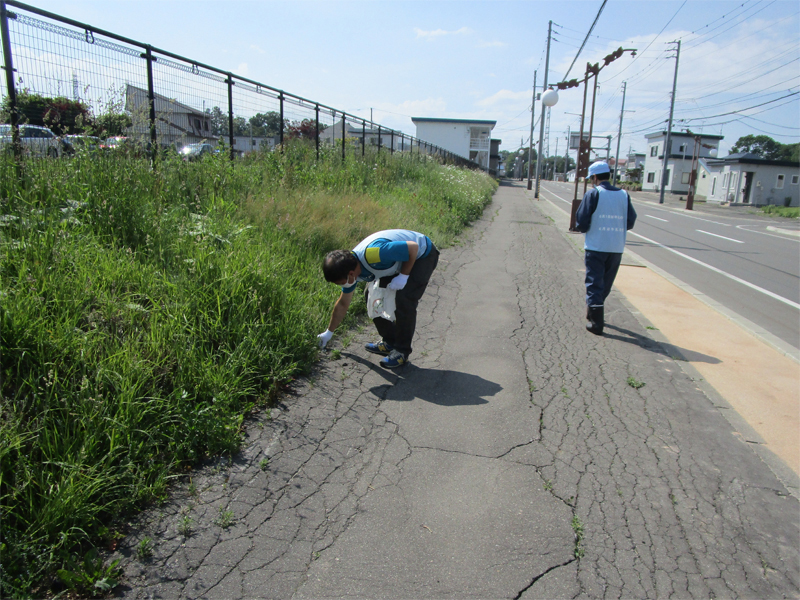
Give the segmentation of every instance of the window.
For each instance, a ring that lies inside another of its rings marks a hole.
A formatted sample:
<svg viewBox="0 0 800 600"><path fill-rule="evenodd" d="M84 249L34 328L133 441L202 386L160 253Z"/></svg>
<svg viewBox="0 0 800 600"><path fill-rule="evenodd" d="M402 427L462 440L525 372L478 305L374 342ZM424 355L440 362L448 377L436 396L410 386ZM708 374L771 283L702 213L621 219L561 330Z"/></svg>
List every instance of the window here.
<svg viewBox="0 0 800 600"><path fill-rule="evenodd" d="M717 177L716 179L716 176L712 178L711 193L710 195L713 197L715 193L716 183Z"/></svg>
<svg viewBox="0 0 800 600"><path fill-rule="evenodd" d="M657 145L655 146L651 146L650 152L650 156L653 157L657 156L658 147Z"/></svg>
<svg viewBox="0 0 800 600"><path fill-rule="evenodd" d="M724 173L726 174L723 174L722 183L722 187L725 187L727 183L728 173Z"/></svg>
<svg viewBox="0 0 800 600"><path fill-rule="evenodd" d="M776 189L783 189L784 187L785 174L779 174L777 177Z"/></svg>
<svg viewBox="0 0 800 600"><path fill-rule="evenodd" d="M650 183L654 183L655 179L655 174L654 172L650 172L647 176L647 182Z"/></svg>
<svg viewBox="0 0 800 600"><path fill-rule="evenodd" d="M796 175L793 175L791 180L791 184L793 185L797 185L799 180L800 176Z"/></svg>
<svg viewBox="0 0 800 600"><path fill-rule="evenodd" d="M681 175L681 183L684 184L689 184L690 182L690 176L691 174L687 172L683 172Z"/></svg>
<svg viewBox="0 0 800 600"><path fill-rule="evenodd" d="M678 152L685 152L686 148L686 146L687 145L683 144L679 146Z"/></svg>

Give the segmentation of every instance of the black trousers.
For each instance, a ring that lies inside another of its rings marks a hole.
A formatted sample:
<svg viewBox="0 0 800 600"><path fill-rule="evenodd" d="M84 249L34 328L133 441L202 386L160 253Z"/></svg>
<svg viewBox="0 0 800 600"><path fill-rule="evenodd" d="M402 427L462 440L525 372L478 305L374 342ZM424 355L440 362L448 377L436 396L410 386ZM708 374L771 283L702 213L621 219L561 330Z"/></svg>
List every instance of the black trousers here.
<svg viewBox="0 0 800 600"><path fill-rule="evenodd" d="M396 293L396 300L395 323L379 317L372 320L383 341L407 357L412 351L411 343L415 332L418 304L438 263L439 255L438 249L434 246L426 257L415 262L405 287ZM381 287L385 287L394 276L381 278Z"/></svg>
<svg viewBox="0 0 800 600"><path fill-rule="evenodd" d="M603 306L605 300L609 295L621 262L622 253L612 253L586 250L584 255L586 270L585 282L586 290L586 303L588 307L596 307Z"/></svg>

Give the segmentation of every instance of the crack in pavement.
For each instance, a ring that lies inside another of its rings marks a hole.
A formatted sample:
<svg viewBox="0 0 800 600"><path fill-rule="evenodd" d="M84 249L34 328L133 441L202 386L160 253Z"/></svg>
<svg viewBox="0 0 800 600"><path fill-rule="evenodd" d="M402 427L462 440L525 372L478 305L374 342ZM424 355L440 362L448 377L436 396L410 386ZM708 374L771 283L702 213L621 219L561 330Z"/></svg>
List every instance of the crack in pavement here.
<svg viewBox="0 0 800 600"><path fill-rule="evenodd" d="M370 325L332 343L346 345L338 361L325 354L308 378L297 381L281 405L248 421L242 453L208 462L174 485L169 502L142 515L114 557L122 560L125 576L120 598L394 598L753 597L796 597L800 594L799 505L705 396L611 293L606 318L623 335L598 338L585 333L581 260L553 225L526 222L546 222L537 206L518 186L502 186L490 207L457 247L445 249L420 306L413 362L395 373L381 369L361 345L372 338ZM136 544L146 536L154 540L154 557L144 562L136 558ZM234 513L230 527L219 526L221 510ZM187 516L193 519L191 536L178 531ZM630 376L646 384L636 391L626 382Z"/></svg>

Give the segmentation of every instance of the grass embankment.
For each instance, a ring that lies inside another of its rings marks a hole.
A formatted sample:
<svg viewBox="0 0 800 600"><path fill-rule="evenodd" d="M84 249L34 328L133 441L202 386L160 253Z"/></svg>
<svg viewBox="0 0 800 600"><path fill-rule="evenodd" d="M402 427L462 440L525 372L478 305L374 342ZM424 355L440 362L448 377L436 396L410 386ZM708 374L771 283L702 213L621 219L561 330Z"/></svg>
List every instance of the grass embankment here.
<svg viewBox="0 0 800 600"><path fill-rule="evenodd" d="M92 550L121 536L121 517L166 496L169 477L206 456L237 450L245 417L254 407L268 405L286 381L306 370L317 359L316 334L325 329L338 288L323 282L320 266L325 251L350 247L375 230L399 227L423 231L445 246L488 204L496 184L484 174L443 166L428 158L383 154L341 160L338 151L328 150L316 162L314 148L298 143L277 152L231 163L221 155L196 163L165 161L155 173L144 160L109 156L27 162L19 179L10 158L0 157L0 199L2 415L0 422L1 596L47 595L60 568L61 580L87 594L103 592L105 571Z"/></svg>

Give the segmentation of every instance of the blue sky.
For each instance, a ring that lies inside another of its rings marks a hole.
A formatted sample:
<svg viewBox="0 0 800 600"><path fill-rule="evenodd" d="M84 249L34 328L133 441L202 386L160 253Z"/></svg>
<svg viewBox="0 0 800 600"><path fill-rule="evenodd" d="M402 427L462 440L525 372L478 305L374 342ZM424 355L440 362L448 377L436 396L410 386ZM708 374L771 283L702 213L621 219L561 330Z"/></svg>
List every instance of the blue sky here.
<svg viewBox="0 0 800 600"><path fill-rule="evenodd" d="M563 79L603 1L438 1L305 2L220 0L216 1L30 0L31 5L122 35L369 119L371 107L376 122L414 135L410 116L497 120L493 136L502 140L501 150L517 150L529 137L532 82L536 69L539 86L543 80L548 21L553 20L554 41L551 46L549 82ZM721 156L742 134L766 134L783 143L800 142L800 94L754 108L748 108L800 91L800 4L794 0L685 1L608 1L569 78L582 76L588 61L595 62L619 46L640 50L635 60L627 54L601 71L594 130L598 135L613 135L611 155L616 149L623 81L627 81L621 152L646 150L644 134L666 127L675 62L672 41L682 39L673 130L691 127L693 131L724 135ZM563 154L567 127L577 130L582 101L583 88L564 91L551 113L549 154Z"/></svg>

